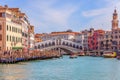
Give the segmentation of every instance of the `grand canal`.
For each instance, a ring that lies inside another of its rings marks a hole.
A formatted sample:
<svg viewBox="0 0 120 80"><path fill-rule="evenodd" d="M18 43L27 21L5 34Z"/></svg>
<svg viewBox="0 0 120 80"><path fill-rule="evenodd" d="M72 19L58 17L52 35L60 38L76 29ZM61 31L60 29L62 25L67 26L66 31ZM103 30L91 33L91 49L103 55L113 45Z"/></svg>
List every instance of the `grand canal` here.
<svg viewBox="0 0 120 80"><path fill-rule="evenodd" d="M70 59L69 56L64 56L63 58L55 59L43 60L39 60L27 62L23 62L15 64L0 64L0 80L120 80L120 61L115 59L111 59L99 57L79 57L74 59Z"/></svg>

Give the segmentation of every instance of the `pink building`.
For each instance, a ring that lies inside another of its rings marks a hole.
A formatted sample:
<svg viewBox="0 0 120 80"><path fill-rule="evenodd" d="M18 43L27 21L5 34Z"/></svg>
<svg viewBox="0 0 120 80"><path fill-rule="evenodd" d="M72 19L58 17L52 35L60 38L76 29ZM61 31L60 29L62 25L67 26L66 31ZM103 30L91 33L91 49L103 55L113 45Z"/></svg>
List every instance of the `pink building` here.
<svg viewBox="0 0 120 80"><path fill-rule="evenodd" d="M103 30L96 30L92 32L91 31L88 37L88 47L90 51L97 50L99 49L99 43L98 45L99 41L99 37L105 33L105 31Z"/></svg>

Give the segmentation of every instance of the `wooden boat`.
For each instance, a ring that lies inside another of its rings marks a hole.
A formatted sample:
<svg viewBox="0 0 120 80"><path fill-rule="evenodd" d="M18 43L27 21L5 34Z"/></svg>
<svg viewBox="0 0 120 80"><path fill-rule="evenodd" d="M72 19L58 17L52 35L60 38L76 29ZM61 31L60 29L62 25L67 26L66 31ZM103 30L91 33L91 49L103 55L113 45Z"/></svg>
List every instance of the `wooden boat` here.
<svg viewBox="0 0 120 80"><path fill-rule="evenodd" d="M116 52L104 52L103 57L106 58L115 58L116 56Z"/></svg>
<svg viewBox="0 0 120 80"><path fill-rule="evenodd" d="M119 60L120 60L120 56L115 57Z"/></svg>
<svg viewBox="0 0 120 80"><path fill-rule="evenodd" d="M120 53L118 53L116 57L119 61L120 59Z"/></svg>
<svg viewBox="0 0 120 80"><path fill-rule="evenodd" d="M77 58L77 55L76 54L72 54L71 53L70 58Z"/></svg>
<svg viewBox="0 0 120 80"><path fill-rule="evenodd" d="M94 57L98 57L98 55L96 54L91 54L90 56Z"/></svg>
<svg viewBox="0 0 120 80"><path fill-rule="evenodd" d="M85 56L85 53L84 52L80 52L79 54L78 52L78 56Z"/></svg>

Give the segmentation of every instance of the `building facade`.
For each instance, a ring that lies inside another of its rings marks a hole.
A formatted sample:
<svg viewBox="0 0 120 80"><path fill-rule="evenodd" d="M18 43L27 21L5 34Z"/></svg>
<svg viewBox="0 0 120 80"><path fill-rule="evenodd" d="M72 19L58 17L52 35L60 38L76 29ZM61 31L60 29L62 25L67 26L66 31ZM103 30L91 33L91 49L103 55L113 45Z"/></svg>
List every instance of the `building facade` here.
<svg viewBox="0 0 120 80"><path fill-rule="evenodd" d="M17 49L28 48L28 29L30 24L25 13L23 13L18 9L20 8L10 8L6 5L4 6L0 6L0 52L3 52L7 50Z"/></svg>
<svg viewBox="0 0 120 80"><path fill-rule="evenodd" d="M99 43L99 39L103 34L104 36L105 31L103 30L92 30L94 31L90 31L90 34L88 38L88 43L89 51L98 50L99 50L99 46L100 48Z"/></svg>
<svg viewBox="0 0 120 80"><path fill-rule="evenodd" d="M99 49L103 51L112 51L112 31L106 31L104 35L103 35L99 38L99 42L100 46L99 45L100 48Z"/></svg>
<svg viewBox="0 0 120 80"><path fill-rule="evenodd" d="M119 25L118 16L116 9L115 9L113 14L112 27L112 47L113 51L118 52L120 49L120 29L118 25Z"/></svg>
<svg viewBox="0 0 120 80"><path fill-rule="evenodd" d="M79 39L79 32L68 32L64 31L62 32L51 32L49 35L48 33L38 34L35 35L36 41L36 42L47 41L45 40L50 40L63 39L73 41L78 41Z"/></svg>
<svg viewBox="0 0 120 80"><path fill-rule="evenodd" d="M81 39L84 49L84 51L88 51L88 36L90 31L89 30L85 30L80 32L83 33L81 35Z"/></svg>
<svg viewBox="0 0 120 80"><path fill-rule="evenodd" d="M34 40L35 42L34 33L34 26L30 25L29 30L28 28L29 36L29 48L32 49L34 48L34 42L35 44Z"/></svg>

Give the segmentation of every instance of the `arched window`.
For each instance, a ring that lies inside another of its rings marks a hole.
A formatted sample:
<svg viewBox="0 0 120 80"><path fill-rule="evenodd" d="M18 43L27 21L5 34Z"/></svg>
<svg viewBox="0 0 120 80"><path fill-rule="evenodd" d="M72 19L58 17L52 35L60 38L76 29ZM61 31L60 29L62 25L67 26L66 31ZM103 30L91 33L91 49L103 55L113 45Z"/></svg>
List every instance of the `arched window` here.
<svg viewBox="0 0 120 80"><path fill-rule="evenodd" d="M55 42L52 42L52 45L55 45Z"/></svg>
<svg viewBox="0 0 120 80"><path fill-rule="evenodd" d="M37 49L37 46L33 47L36 49Z"/></svg>
<svg viewBox="0 0 120 80"><path fill-rule="evenodd" d="M74 43L73 48L75 48L75 44Z"/></svg>
<svg viewBox="0 0 120 80"><path fill-rule="evenodd" d="M49 46L51 46L51 42L49 42Z"/></svg>
<svg viewBox="0 0 120 80"><path fill-rule="evenodd" d="M0 30L2 30L2 25L0 25Z"/></svg>
<svg viewBox="0 0 120 80"><path fill-rule="evenodd" d="M7 42L9 40L9 36L7 34Z"/></svg>
<svg viewBox="0 0 120 80"><path fill-rule="evenodd" d="M47 47L48 46L46 42L45 47Z"/></svg>
<svg viewBox="0 0 120 80"><path fill-rule="evenodd" d="M70 42L70 47L72 47L72 44Z"/></svg>
<svg viewBox="0 0 120 80"><path fill-rule="evenodd" d="M0 40L2 40L2 35L0 33Z"/></svg>
<svg viewBox="0 0 120 80"><path fill-rule="evenodd" d="M62 45L65 45L65 42L63 42Z"/></svg>
<svg viewBox="0 0 120 80"><path fill-rule="evenodd" d="M66 44L68 47L68 42Z"/></svg>
<svg viewBox="0 0 120 80"><path fill-rule="evenodd" d="M79 46L77 44L76 48L79 49Z"/></svg>
<svg viewBox="0 0 120 80"><path fill-rule="evenodd" d="M8 29L8 24L7 26L7 31Z"/></svg>
<svg viewBox="0 0 120 80"><path fill-rule="evenodd" d="M44 48L44 44L42 44L42 48Z"/></svg>
<svg viewBox="0 0 120 80"><path fill-rule="evenodd" d="M38 45L38 49L40 49L40 45Z"/></svg>
<svg viewBox="0 0 120 80"><path fill-rule="evenodd" d="M82 46L80 46L80 50L82 50Z"/></svg>

